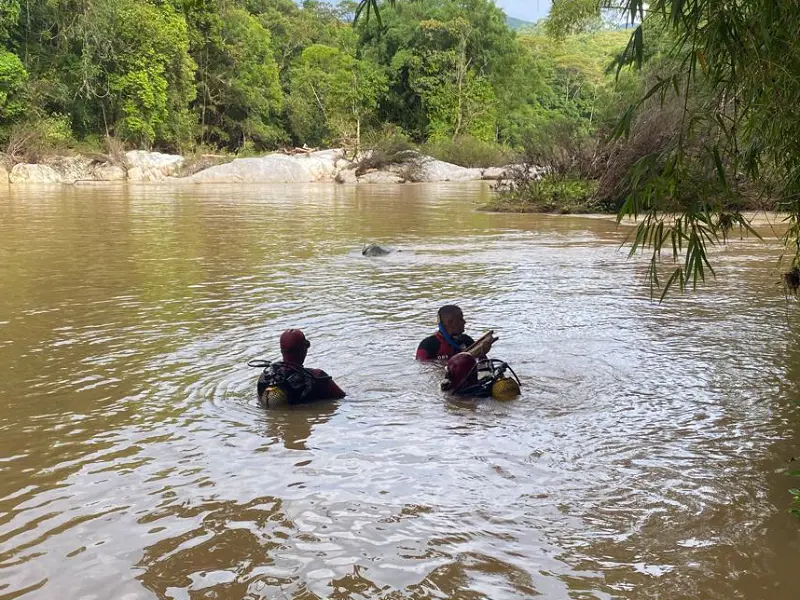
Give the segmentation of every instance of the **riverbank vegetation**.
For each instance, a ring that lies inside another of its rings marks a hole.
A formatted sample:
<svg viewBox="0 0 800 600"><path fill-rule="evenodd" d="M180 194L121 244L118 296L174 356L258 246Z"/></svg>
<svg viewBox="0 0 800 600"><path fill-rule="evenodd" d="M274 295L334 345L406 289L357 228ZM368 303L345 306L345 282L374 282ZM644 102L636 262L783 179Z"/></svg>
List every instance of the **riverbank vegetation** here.
<svg viewBox="0 0 800 600"><path fill-rule="evenodd" d="M639 222L632 240L632 252L647 252L651 258L648 276L653 287L664 294L672 287L697 286L713 269L708 257L708 247L725 243L733 229L755 234L740 211L745 208L775 210L786 213L789 226L784 238L791 260L785 281L789 290L797 294L800 278L792 276L800 266L800 125L793 108L800 96L800 41L795 33L800 25L800 6L780 0L743 0L739 2L664 0L627 0L621 4L628 21L634 23L628 44L615 62L619 78L633 76L635 83L629 94L622 93L616 125L605 139L601 138L592 164L603 166L589 175L598 182L597 200L615 205L619 218L632 217ZM556 39L565 39L595 22L605 9L620 9L620 3L603 0L554 0L547 29Z"/></svg>
<svg viewBox="0 0 800 600"><path fill-rule="evenodd" d="M358 4L345 1L336 5L308 0L300 6L291 0L92 0L77 3L71 0L3 0L0 16L0 145L8 163L41 161L46 154L74 151L115 154L120 147L152 149L199 157L226 154L249 155L287 147L344 147L354 151L401 138L421 152L464 166L500 166L514 162L529 140L543 139L553 121L583 132L608 126L613 111L607 110L615 85L605 68L626 43L627 32L610 30L584 34L563 42L548 36L542 25L517 33L509 28L505 15L490 0L429 0L383 7L380 20L362 18L353 24Z"/></svg>

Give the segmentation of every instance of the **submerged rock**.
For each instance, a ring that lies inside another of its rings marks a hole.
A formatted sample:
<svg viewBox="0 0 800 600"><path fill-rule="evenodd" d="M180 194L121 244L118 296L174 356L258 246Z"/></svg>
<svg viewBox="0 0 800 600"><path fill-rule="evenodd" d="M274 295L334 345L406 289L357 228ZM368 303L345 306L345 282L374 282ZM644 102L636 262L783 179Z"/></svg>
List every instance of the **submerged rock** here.
<svg viewBox="0 0 800 600"><path fill-rule="evenodd" d="M365 246L362 250L362 255L372 257L380 256L384 256L390 254L391 250L386 249L375 243L370 243Z"/></svg>

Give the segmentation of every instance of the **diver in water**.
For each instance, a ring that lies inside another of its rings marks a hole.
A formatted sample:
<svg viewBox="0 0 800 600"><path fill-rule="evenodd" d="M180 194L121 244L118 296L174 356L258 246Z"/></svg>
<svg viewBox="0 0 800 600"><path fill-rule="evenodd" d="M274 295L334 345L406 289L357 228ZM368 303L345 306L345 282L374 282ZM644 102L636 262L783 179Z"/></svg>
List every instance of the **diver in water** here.
<svg viewBox="0 0 800 600"><path fill-rule="evenodd" d="M492 397L498 400L510 400L515 398L521 393L519 380L514 372L508 364L496 359L477 359L469 353L462 352L455 355L448 360L445 369L445 378L441 384L441 389L457 396L468 397ZM510 371L510 376L505 373Z"/></svg>
<svg viewBox="0 0 800 600"><path fill-rule="evenodd" d="M250 361L250 366L265 367L257 382L258 401L264 408L280 405L291 405L309 403L317 400L345 398L346 394L333 380L331 376L319 369L308 369L303 366L310 343L300 329L287 329L280 337L280 347L283 360L270 363L265 361Z"/></svg>
<svg viewBox="0 0 800 600"><path fill-rule="evenodd" d="M426 338L419 344L416 354L416 359L421 361L441 359L448 359L461 352L468 352L474 356L484 357L497 339L491 331L484 335L477 343L469 336L464 333L465 323L462 310L458 306L452 305L445 305L438 310L438 332Z"/></svg>

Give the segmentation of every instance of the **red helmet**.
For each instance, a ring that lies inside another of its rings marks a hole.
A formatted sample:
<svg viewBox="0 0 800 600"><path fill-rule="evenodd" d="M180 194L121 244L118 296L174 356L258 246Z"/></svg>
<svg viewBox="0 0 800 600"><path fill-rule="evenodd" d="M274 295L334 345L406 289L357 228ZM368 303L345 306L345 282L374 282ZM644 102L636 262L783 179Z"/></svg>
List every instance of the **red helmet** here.
<svg viewBox="0 0 800 600"><path fill-rule="evenodd" d="M471 355L465 352L461 352L453 356L447 361L445 371L447 379L451 382L451 390L457 390L466 384L469 385L477 383L477 370L474 368L478 361Z"/></svg>
<svg viewBox="0 0 800 600"><path fill-rule="evenodd" d="M285 361L300 364L304 362L308 348L310 347L310 343L306 338L303 332L298 329L286 329L280 337L280 346L281 352Z"/></svg>

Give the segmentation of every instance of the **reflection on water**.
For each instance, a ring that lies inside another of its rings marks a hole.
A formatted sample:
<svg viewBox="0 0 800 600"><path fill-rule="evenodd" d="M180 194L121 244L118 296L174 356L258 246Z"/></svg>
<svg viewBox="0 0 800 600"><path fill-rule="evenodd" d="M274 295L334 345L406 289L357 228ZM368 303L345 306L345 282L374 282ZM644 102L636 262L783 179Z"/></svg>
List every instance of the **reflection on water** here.
<svg viewBox="0 0 800 600"><path fill-rule="evenodd" d="M799 524L786 514L789 460L799 452L797 393L800 373L795 311L775 284L778 248L748 239L720 252L718 283L664 304L650 303L640 278L644 268L618 249L626 232L603 218L478 214L472 206L488 189L473 185L369 186L209 186L197 188L14 189L0 200L0 524L0 598L529 598L795 598L793 569L800 549ZM524 396L511 403L450 404L437 390L441 367L413 362L416 343L432 331L439 304L460 303L473 334L493 327L501 338L492 354L509 362L523 379ZM277 336L286 327L302 327L313 341L308 363L331 372L350 396L341 401L266 413L258 408L248 359L277 357ZM404 250L379 259L363 258L359 248L373 240Z"/></svg>

